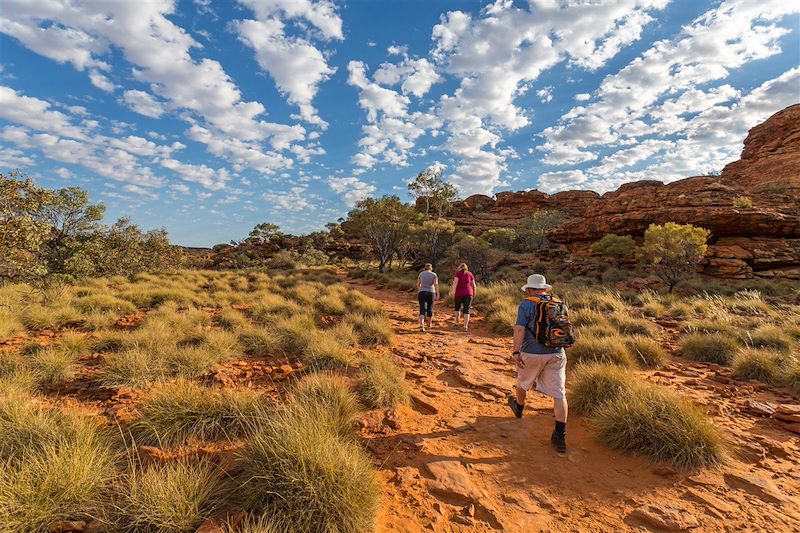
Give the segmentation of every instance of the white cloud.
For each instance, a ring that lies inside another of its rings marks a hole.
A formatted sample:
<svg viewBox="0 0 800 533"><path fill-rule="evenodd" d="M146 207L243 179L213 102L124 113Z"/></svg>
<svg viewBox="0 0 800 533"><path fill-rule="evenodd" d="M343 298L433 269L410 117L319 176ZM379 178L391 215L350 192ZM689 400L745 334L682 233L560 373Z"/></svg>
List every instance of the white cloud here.
<svg viewBox="0 0 800 533"><path fill-rule="evenodd" d="M116 89L116 85L109 80L105 75L98 70L92 69L89 73L89 77L92 84L98 88L106 92L112 92Z"/></svg>
<svg viewBox="0 0 800 533"><path fill-rule="evenodd" d="M132 110L144 116L155 118L159 118L164 114L165 110L163 103L157 100L150 94L146 92L138 90L128 90L123 93L123 102Z"/></svg>
<svg viewBox="0 0 800 533"><path fill-rule="evenodd" d="M579 93L574 96L574 97L576 101L581 102L587 101L591 98L591 94L587 93Z"/></svg>
<svg viewBox="0 0 800 533"><path fill-rule="evenodd" d="M262 199L271 205L271 211L276 212L284 213L291 212L303 212L316 210L316 205L309 201L310 196L304 187L293 187L288 191L271 191L262 195Z"/></svg>
<svg viewBox="0 0 800 533"><path fill-rule="evenodd" d="M328 179L328 183L331 189L341 196L342 200L347 206L351 208L359 201L373 194L376 190L375 186L364 182L354 177L332 177Z"/></svg>
<svg viewBox="0 0 800 533"><path fill-rule="evenodd" d="M62 112L53 110L48 102L37 98L22 95L10 87L0 86L0 118L37 130L53 133L62 136L77 139L85 139L86 137L83 131L72 123L69 117Z"/></svg>
<svg viewBox="0 0 800 533"><path fill-rule="evenodd" d="M404 95L411 94L419 98L425 95L435 83L439 82L442 78L436 71L435 67L426 59L413 59L405 58L400 64L384 63L373 75L373 79L380 84L389 85L401 84L401 89Z"/></svg>
<svg viewBox="0 0 800 533"><path fill-rule="evenodd" d="M286 34L285 22L295 21L300 29L305 28L303 21L309 22L317 28L316 36L325 40L343 40L342 22L333 3L327 0L239 0L240 3L248 7L255 13L257 20L242 20L235 22L234 26L241 40L254 50L259 65L273 77L280 92L286 96L289 102L298 106L302 120L326 129L327 123L320 118L312 102L319 89L319 85L335 73L336 69L329 66L321 50L311 43L312 32L307 32L306 37L290 36Z"/></svg>
<svg viewBox="0 0 800 533"><path fill-rule="evenodd" d="M230 176L226 169L213 169L205 165L198 165L180 162L170 158L166 158L158 161L161 166L175 172L183 179L187 181L197 183L210 190L218 190L223 189Z"/></svg>
<svg viewBox="0 0 800 533"><path fill-rule="evenodd" d="M552 92L554 87L548 86L541 89L536 92L537 96L539 97L542 103L548 103L552 101L553 97Z"/></svg>

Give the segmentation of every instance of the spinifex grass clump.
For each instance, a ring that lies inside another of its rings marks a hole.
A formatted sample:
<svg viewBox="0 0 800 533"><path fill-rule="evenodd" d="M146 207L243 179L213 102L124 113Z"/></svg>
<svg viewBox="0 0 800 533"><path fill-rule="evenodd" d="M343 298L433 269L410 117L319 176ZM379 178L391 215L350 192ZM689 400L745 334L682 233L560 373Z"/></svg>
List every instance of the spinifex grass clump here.
<svg viewBox="0 0 800 533"><path fill-rule="evenodd" d="M215 501L213 496L218 485L219 476L213 465L206 461L192 462L185 460L179 460L166 463L153 464L148 467L133 466L123 481L117 505L119 513L115 524L118 530L131 533L138 532L181 533L194 530L212 513Z"/></svg>
<svg viewBox="0 0 800 533"><path fill-rule="evenodd" d="M642 366L650 368L658 368L663 366L667 360L667 352L655 339L641 335L635 335L624 339L625 343L629 349L635 361Z"/></svg>
<svg viewBox="0 0 800 533"><path fill-rule="evenodd" d="M748 344L754 347L771 349L782 352L789 352L792 346L792 338L781 327L774 325L766 325L760 327L748 335Z"/></svg>
<svg viewBox="0 0 800 533"><path fill-rule="evenodd" d="M582 332L577 337L575 344L569 350L569 358L572 362L577 363L601 362L617 364L623 366L630 367L635 365L634 359L628 346L623 338L618 336L608 336L598 337Z"/></svg>
<svg viewBox="0 0 800 533"><path fill-rule="evenodd" d="M352 359L345 345L340 341L338 337L333 336L330 332L322 333L311 339L308 345L302 353L301 359L306 366L318 370L349 367L352 363Z"/></svg>
<svg viewBox="0 0 800 533"><path fill-rule="evenodd" d="M408 401L408 391L403 371L393 360L377 355L370 355L364 359L362 366L364 376L357 389L359 396L368 407L375 408L396 407Z"/></svg>
<svg viewBox="0 0 800 533"><path fill-rule="evenodd" d="M723 334L711 334L693 333L686 336L683 340L680 347L681 353L688 358L697 361L729 365L740 348L739 344L733 339Z"/></svg>
<svg viewBox="0 0 800 533"><path fill-rule="evenodd" d="M265 413L266 409L259 394L249 390L226 391L202 386L185 380L180 380L170 383L163 383L151 390L138 406L139 417L129 426L137 444L152 445L162 447L180 446L192 442L231 440L241 436Z"/></svg>
<svg viewBox="0 0 800 533"><path fill-rule="evenodd" d="M354 426L359 410L359 402L343 378L333 375L318 374L309 377L300 382L293 391L291 415L303 418L308 411L316 414L319 425L346 440L351 440L354 436Z"/></svg>
<svg viewBox="0 0 800 533"><path fill-rule="evenodd" d="M246 507L257 514L280 518L282 531L325 531L345 533L365 533L374 530L379 494L374 469L369 458L351 436L343 438L339 431L346 431L349 408L342 410L341 403L321 419L320 410L327 408L319 399L332 397L327 385L321 388L313 385L314 392L297 394L284 409L266 420L250 438L242 454L243 464L238 493ZM334 389L333 396L338 397L342 392ZM330 420L340 420L332 425Z"/></svg>
<svg viewBox="0 0 800 533"><path fill-rule="evenodd" d="M351 325L357 336L360 344L367 346L386 345L391 344L393 333L391 328L382 315L372 315L357 313L346 316L346 323Z"/></svg>
<svg viewBox="0 0 800 533"><path fill-rule="evenodd" d="M752 379L769 384L776 384L779 380L781 376L783 368L782 361L779 355L771 351L755 349L746 349L736 355L732 364L734 377L745 380Z"/></svg>
<svg viewBox="0 0 800 533"><path fill-rule="evenodd" d="M707 416L688 400L662 388L646 384L638 384L626 391L616 394L614 398L600 405L592 417L592 424L601 442L614 449L636 453L660 460L682 469L694 469L714 466L724 461L726 445L724 439Z"/></svg>
<svg viewBox="0 0 800 533"><path fill-rule="evenodd" d="M607 363L590 363L577 365L570 389L569 401L571 410L578 414L585 415L592 415L599 406L621 394L626 394L637 384L637 378L627 370L619 365Z"/></svg>
<svg viewBox="0 0 800 533"><path fill-rule="evenodd" d="M0 467L0 522L4 531L15 533L28 533L32 531L47 531L54 521L68 518L87 521L102 516L108 490L115 476L114 465L117 459L110 443L110 437L92 418L75 415L68 415L42 407L32 396L11 391L0 393Z"/></svg>
<svg viewBox="0 0 800 533"><path fill-rule="evenodd" d="M34 372L38 377L39 383L45 387L52 387L70 379L74 376L74 356L70 353L58 348L50 347L37 351L32 358L31 365Z"/></svg>

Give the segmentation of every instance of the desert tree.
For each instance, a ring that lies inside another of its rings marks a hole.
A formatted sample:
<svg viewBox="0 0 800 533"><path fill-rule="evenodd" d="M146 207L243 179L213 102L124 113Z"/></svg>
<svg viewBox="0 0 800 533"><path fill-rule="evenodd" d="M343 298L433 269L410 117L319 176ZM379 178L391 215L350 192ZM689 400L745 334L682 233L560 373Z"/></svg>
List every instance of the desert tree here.
<svg viewBox="0 0 800 533"><path fill-rule="evenodd" d="M16 279L36 277L46 273L46 267L39 252L51 233L51 226L38 215L43 205L53 200L50 191L40 188L31 180L24 177L16 170L7 175L0 172L0 279Z"/></svg>
<svg viewBox="0 0 800 533"><path fill-rule="evenodd" d="M566 217L563 211L556 209L541 209L535 211L523 221L516 231L517 235L517 243L518 251L525 252L535 252L552 246L546 235L547 231L562 224Z"/></svg>
<svg viewBox="0 0 800 533"><path fill-rule="evenodd" d="M629 260L634 257L636 245L634 239L629 235L622 236L614 234L607 234L601 239L593 244L591 247L592 252L611 259L615 261L616 265L620 266L624 261Z"/></svg>
<svg viewBox="0 0 800 533"><path fill-rule="evenodd" d="M370 245L379 264L379 270L383 272L396 254L400 246L410 237L410 229L417 216L415 210L410 206L401 202L397 196L386 196L379 198L365 198L356 203L354 209L349 212L347 221L343 226L356 237L361 239Z"/></svg>
<svg viewBox="0 0 800 533"><path fill-rule="evenodd" d="M442 179L442 167L437 165L429 167L422 171L413 179L408 184L408 189L411 195L417 200L422 199L424 200L425 209L424 214L427 216L434 216L439 219L446 214L452 202L456 200L458 196L456 187Z"/></svg>
<svg viewBox="0 0 800 533"><path fill-rule="evenodd" d="M452 243L456 229L454 221L443 218L436 219L428 219L413 228L412 232L415 239L419 244L422 249L422 253L433 266L435 269L439 262L444 256L447 250Z"/></svg>
<svg viewBox="0 0 800 533"><path fill-rule="evenodd" d="M672 292L676 284L689 274L695 271L707 249L706 241L711 233L706 229L694 226L690 224L680 224L673 222L668 222L662 225L651 224L645 232L643 244L639 250L639 256L643 261L668 287L668 292Z"/></svg>
<svg viewBox="0 0 800 533"><path fill-rule="evenodd" d="M270 241L281 235L280 227L278 225L271 223L259 223L250 232L246 241L255 244L262 244Z"/></svg>

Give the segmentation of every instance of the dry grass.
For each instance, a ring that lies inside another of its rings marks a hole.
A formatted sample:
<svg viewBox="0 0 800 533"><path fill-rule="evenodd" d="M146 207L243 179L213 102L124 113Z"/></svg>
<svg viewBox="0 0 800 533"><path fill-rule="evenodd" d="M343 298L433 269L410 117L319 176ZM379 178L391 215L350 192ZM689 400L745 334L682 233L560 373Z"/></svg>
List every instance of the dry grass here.
<svg viewBox="0 0 800 533"><path fill-rule="evenodd" d="M43 386L48 388L52 388L60 384L73 378L75 373L74 360L74 356L70 353L58 348L46 348L36 352L32 359L31 363L32 369L38 378L38 382Z"/></svg>
<svg viewBox="0 0 800 533"><path fill-rule="evenodd" d="M569 359L574 363L587 363L598 362L615 364L627 367L631 367L635 365L635 361L628 346L623 338L618 336L614 336L596 337L582 332L577 337L575 344L567 351Z"/></svg>
<svg viewBox="0 0 800 533"><path fill-rule="evenodd" d="M658 329L653 323L646 319L636 318L624 313L616 312L609 317L610 323L617 329L620 334L627 335L643 335L652 336L656 334Z"/></svg>
<svg viewBox="0 0 800 533"><path fill-rule="evenodd" d="M297 395L283 411L278 412L261 426L249 440L242 454L243 465L238 494L247 508L268 517L280 517L283 531L303 531L353 533L366 533L374 529L380 491L371 461L360 447L350 439L343 439L328 427L319 423L319 405L317 394Z"/></svg>
<svg viewBox="0 0 800 533"><path fill-rule="evenodd" d="M364 376L357 389L359 396L366 405L371 408L377 408L396 407L408 401L408 391L403 370L390 359L376 355L370 355L364 359L362 366Z"/></svg>
<svg viewBox="0 0 800 533"><path fill-rule="evenodd" d="M266 408L260 395L252 390L240 390L228 391L206 387L184 380L180 380L170 383L165 383L153 388L138 406L138 416L129 427L137 444L151 445L168 448L193 443L224 440L231 441L243 435L254 424L257 419L264 416Z"/></svg>
<svg viewBox="0 0 800 533"><path fill-rule="evenodd" d="M783 328L775 325L765 325L748 334L748 344L757 348L766 348L786 353L790 351L793 343L791 337L785 332Z"/></svg>
<svg viewBox="0 0 800 533"><path fill-rule="evenodd" d="M76 415L66 415L43 408L30 396L7 391L0 399L0 462L4 465L0 470L0 521L3 531L25 533L33 531L47 531L52 522L66 517L87 520L102 516L106 505L107 492L115 476L114 467L116 457L110 445L110 438L93 419Z"/></svg>
<svg viewBox="0 0 800 533"><path fill-rule="evenodd" d="M722 334L711 334L693 333L684 337L680 346L681 353L686 357L695 361L729 365L740 348L739 344L734 340L727 336Z"/></svg>
<svg viewBox="0 0 800 533"><path fill-rule="evenodd" d="M367 346L390 345L393 337L393 331L382 315L357 313L348 315L345 320L353 329L358 338L360 344Z"/></svg>
<svg viewBox="0 0 800 533"><path fill-rule="evenodd" d="M733 374L736 378L746 380L751 379L763 382L769 384L774 384L778 382L781 376L781 367L779 355L770 351L755 349L747 349L737 354L732 363Z"/></svg>
<svg viewBox="0 0 800 533"><path fill-rule="evenodd" d="M72 305L84 314L97 312L112 313L119 315L123 315L132 313L136 311L136 306L129 301L118 298L110 294L103 294L102 293L88 295L77 299L73 301Z"/></svg>
<svg viewBox="0 0 800 533"><path fill-rule="evenodd" d="M265 357L278 351L280 346L280 340L273 330L259 327L254 327L240 333L238 337L239 344L247 355L255 357Z"/></svg>
<svg viewBox="0 0 800 533"><path fill-rule="evenodd" d="M659 342L649 337L639 335L630 337L624 339L624 341L636 361L642 366L650 368L660 368L666 363L668 356L666 351Z"/></svg>
<svg viewBox="0 0 800 533"><path fill-rule="evenodd" d="M359 405L357 400L346 381L337 375L318 374L306 378L293 389L293 410L311 411L317 419L319 426L324 428L343 439L351 441L354 437L354 426L359 410ZM305 418L305 412L300 416Z"/></svg>
<svg viewBox="0 0 800 533"><path fill-rule="evenodd" d="M16 315L16 314L9 310L0 307L0 341L2 341L17 336L25 331L25 327Z"/></svg>
<svg viewBox="0 0 800 533"><path fill-rule="evenodd" d="M31 304L23 309L20 318L20 322L24 325L26 329L36 331L44 329L53 329L69 325L76 325L81 323L82 318L79 312L70 306L57 306L53 307L36 304Z"/></svg>
<svg viewBox="0 0 800 533"><path fill-rule="evenodd" d="M216 318L217 323L224 329L235 332L244 330L250 327L250 322L240 311L230 308L221 310L217 315Z"/></svg>
<svg viewBox="0 0 800 533"><path fill-rule="evenodd" d="M313 339L319 335L319 332L314 317L308 314L296 314L291 316L281 317L276 320L273 325L274 331L279 341L279 346L283 351L291 353L302 353Z"/></svg>
<svg viewBox="0 0 800 533"><path fill-rule="evenodd" d="M592 423L600 441L613 449L631 452L669 463L678 469L696 469L716 466L725 461L726 451L725 441L710 419L697 407L688 400L662 388L643 384L638 384L629 390L600 405L595 412Z"/></svg>
<svg viewBox="0 0 800 533"><path fill-rule="evenodd" d="M519 302L507 297L499 297L490 300L486 307L486 314L485 323L490 330L494 333L502 335L512 335L517 316Z"/></svg>
<svg viewBox="0 0 800 533"><path fill-rule="evenodd" d="M121 487L118 506L117 526L121 532L136 532L181 533L195 530L213 510L215 489L218 485L218 476L213 465L206 461L194 462L180 460L167 463L154 464L146 468L133 466Z"/></svg>
<svg viewBox="0 0 800 533"><path fill-rule="evenodd" d="M345 368L351 366L353 362L352 358L348 351L346 346L335 336L328 332L319 334L310 340L306 348L302 353L301 358L305 365L314 369L320 370L324 370L336 368Z"/></svg>
<svg viewBox="0 0 800 533"><path fill-rule="evenodd" d="M620 394L626 394L637 382L636 377L627 370L619 365L606 363L591 363L577 366L571 382L569 402L571 410L580 415L591 415L603 404L613 399Z"/></svg>

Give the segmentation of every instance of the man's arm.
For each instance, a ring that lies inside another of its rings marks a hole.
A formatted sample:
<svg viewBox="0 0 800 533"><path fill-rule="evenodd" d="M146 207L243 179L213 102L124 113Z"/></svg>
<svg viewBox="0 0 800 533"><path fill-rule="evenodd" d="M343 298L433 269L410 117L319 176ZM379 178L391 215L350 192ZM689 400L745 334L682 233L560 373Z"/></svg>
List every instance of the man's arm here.
<svg viewBox="0 0 800 533"><path fill-rule="evenodd" d="M513 352L520 352L524 338L525 332L525 326L515 325L513 331Z"/></svg>

